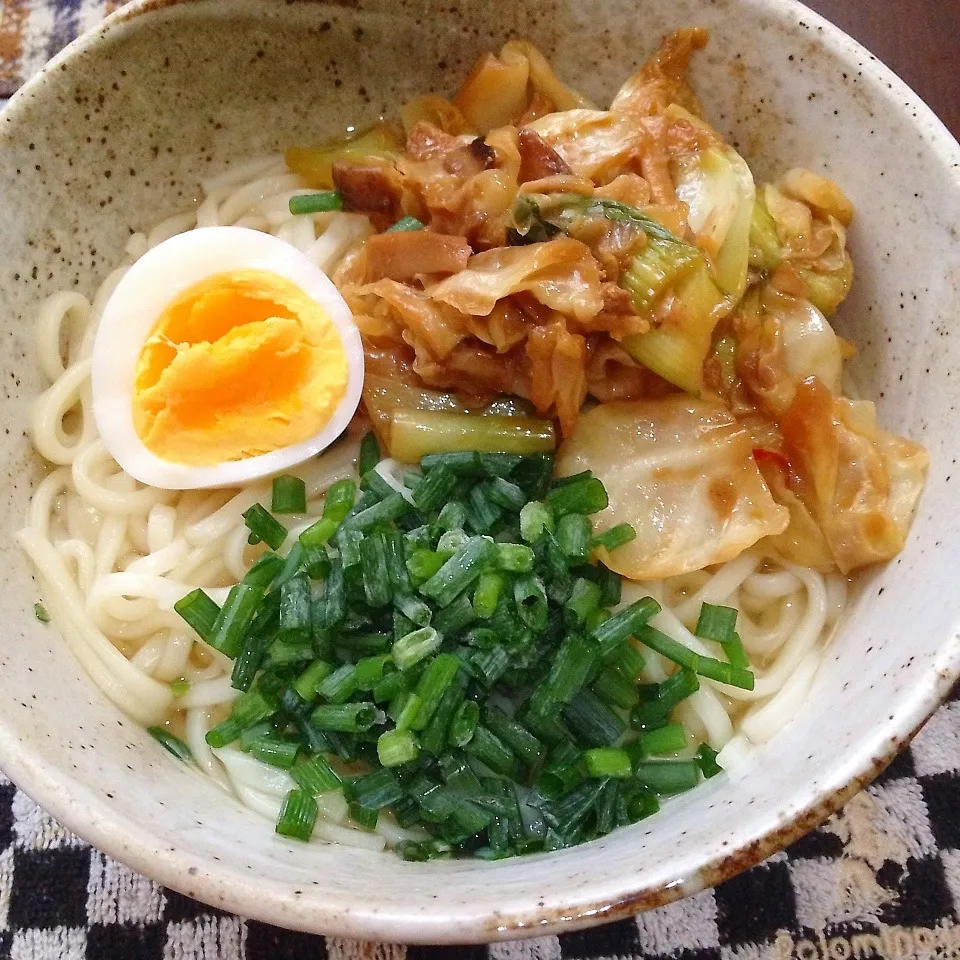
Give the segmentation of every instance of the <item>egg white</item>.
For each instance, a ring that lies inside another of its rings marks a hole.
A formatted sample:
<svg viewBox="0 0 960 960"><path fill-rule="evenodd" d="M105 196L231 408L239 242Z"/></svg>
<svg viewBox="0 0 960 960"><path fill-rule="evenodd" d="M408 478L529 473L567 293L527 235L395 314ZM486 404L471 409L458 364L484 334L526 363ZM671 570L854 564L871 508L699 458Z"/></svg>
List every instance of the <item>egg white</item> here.
<svg viewBox="0 0 960 960"><path fill-rule="evenodd" d="M130 267L107 302L97 332L92 355L93 416L105 446L123 470L142 483L165 489L192 489L234 486L281 472L321 452L345 430L359 403L364 373L363 350L360 335L348 306L325 273L293 246L269 234L243 228L226 226L195 229L168 239L146 253ZM288 280L320 305L337 330L347 362L348 374L344 395L325 427L309 439L242 460L202 466L175 463L156 456L144 444L135 430L133 415L135 368L146 340L166 308L176 297L209 277L241 270L263 270Z"/></svg>

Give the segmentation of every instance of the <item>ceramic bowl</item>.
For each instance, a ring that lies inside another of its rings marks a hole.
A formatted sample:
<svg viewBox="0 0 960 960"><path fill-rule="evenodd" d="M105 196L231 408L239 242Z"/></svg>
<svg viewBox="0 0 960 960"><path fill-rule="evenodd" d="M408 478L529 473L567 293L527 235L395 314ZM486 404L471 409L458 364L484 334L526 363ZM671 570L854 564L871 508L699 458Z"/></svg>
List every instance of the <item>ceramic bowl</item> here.
<svg viewBox="0 0 960 960"><path fill-rule="evenodd" d="M825 818L881 770L948 692L960 666L960 595L952 581L960 559L958 404L960 400L960 149L928 109L882 64L824 20L790 0L471 0L180 0L142 0L124 8L57 58L0 115L0 385L0 526L0 560L6 581L0 603L0 765L23 789L72 830L132 868L212 905L283 926L360 938L415 942L473 942L565 930L626 916L710 886L771 854ZM837 325L859 348L853 373L889 428L925 442L932 457L930 477L908 545L894 562L863 577L852 611L832 645L800 716L759 751L743 775L719 777L667 805L658 816L591 844L553 854L504 861L416 864L353 849L285 842L262 821L171 758L100 695L54 630L35 621L36 586L12 538L40 469L24 435L28 406L41 387L31 348L33 312L40 297L62 286L89 293L118 260L130 235L194 200L199 178L234 160L366 123L418 91L452 91L478 53L517 35L533 38L568 80L603 102L671 27L693 23L711 28L712 46L695 60L694 79L710 115L766 177L797 163L830 173L853 198L858 212L851 238L859 277Z"/></svg>

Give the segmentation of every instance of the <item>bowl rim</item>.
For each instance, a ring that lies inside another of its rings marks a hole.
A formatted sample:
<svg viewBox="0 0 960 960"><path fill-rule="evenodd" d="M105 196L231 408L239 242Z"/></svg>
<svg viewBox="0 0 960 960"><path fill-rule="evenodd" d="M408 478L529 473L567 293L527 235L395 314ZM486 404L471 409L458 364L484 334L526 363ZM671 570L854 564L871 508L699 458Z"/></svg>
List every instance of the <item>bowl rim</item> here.
<svg viewBox="0 0 960 960"><path fill-rule="evenodd" d="M597 902L576 889L567 893L563 907L537 905L535 895L521 909L494 916L479 912L451 923L438 916L383 914L363 904L346 913L317 900L299 899L290 910L290 893L267 888L220 864L216 870L199 871L188 849L167 847L131 818L117 815L110 804L20 742L0 717L0 766L23 792L72 832L106 854L159 883L216 908L283 927L327 935L410 944L469 944L563 933L632 916L711 887L766 859L820 824L883 771L941 705L960 676L960 634L945 628L945 639L936 661L916 681L888 723L879 726L878 747L837 768L831 781L820 783L796 808L779 810L778 824L763 835L701 865L693 875L665 885L643 887L624 879L624 893L616 899ZM960 145L936 114L904 81L852 37L798 0L740 0L747 10L783 19L796 18L817 30L819 42L838 59L862 59L864 75L901 115L906 107L909 121L952 175L960 192ZM2 112L6 124L15 123L18 110L54 71L83 56L124 24L176 5L199 6L210 0L133 0L67 45L15 93Z"/></svg>

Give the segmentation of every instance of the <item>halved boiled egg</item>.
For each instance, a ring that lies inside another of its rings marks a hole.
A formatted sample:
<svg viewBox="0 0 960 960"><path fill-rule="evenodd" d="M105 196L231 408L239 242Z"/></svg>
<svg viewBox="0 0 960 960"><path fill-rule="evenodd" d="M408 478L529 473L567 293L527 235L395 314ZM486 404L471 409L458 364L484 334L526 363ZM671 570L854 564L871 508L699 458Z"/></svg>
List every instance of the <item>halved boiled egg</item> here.
<svg viewBox="0 0 960 960"><path fill-rule="evenodd" d="M187 489L235 485L282 471L322 451L344 431L359 403L363 377L363 345L349 309L329 278L296 248L268 234L233 226L191 230L159 244L130 267L107 302L97 333L92 358L93 414L106 448L123 469L142 483L169 489Z"/></svg>

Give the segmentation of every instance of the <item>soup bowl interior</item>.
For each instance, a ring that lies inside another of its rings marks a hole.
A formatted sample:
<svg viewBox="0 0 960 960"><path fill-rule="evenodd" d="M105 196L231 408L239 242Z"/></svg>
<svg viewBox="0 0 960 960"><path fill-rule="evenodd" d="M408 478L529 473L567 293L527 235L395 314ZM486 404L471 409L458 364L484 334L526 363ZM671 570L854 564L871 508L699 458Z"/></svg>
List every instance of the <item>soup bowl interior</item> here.
<svg viewBox="0 0 960 960"><path fill-rule="evenodd" d="M713 884L778 849L818 822L880 770L948 691L960 662L956 633L960 596L942 583L960 560L960 513L954 508L960 438L953 419L960 396L960 343L954 323L960 299L960 151L944 129L907 88L853 42L803 7L780 0L594 0L520 0L512 4L374 0L362 4L247 0L159 0L134 4L67 50L0 115L0 281L2 525L0 552L8 583L0 598L0 766L64 824L133 868L210 904L288 927L367 938L413 942L468 942L555 931L636 912ZM766 178L797 164L827 173L843 186L858 207L850 241L857 269L854 292L837 317L838 331L858 346L852 375L886 427L924 442L932 457L930 477L908 545L895 561L860 578L850 613L829 649L803 710L735 775L720 776L668 804L658 816L583 847L492 864L468 861L415 864L357 849L290 842L164 751L95 689L54 629L34 619L37 586L13 538L42 469L25 436L31 402L43 388L32 350L32 323L39 298L63 287L89 294L119 260L129 235L196 201L201 178L243 158L316 139L371 121L421 91L452 92L478 53L519 35L536 41L562 77L602 104L670 27L700 23L712 29L712 44L694 60L693 78L709 115Z"/></svg>

